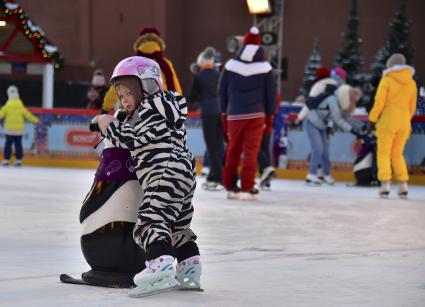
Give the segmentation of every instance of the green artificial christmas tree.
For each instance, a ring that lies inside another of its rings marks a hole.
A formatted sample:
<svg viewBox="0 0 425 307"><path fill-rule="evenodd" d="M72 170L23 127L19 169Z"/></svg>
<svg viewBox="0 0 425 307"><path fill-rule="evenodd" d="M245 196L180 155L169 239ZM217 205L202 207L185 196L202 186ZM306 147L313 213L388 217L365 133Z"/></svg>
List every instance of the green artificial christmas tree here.
<svg viewBox="0 0 425 307"><path fill-rule="evenodd" d="M374 75L381 75L382 71L386 69L386 60L394 53L402 53L406 58L406 64L413 64L415 49L413 46L409 36L412 23L407 14L407 10L405 1L401 0L399 7L396 11L392 20L389 25L390 27L387 38L383 46L378 51L375 57L375 61L371 66Z"/></svg>
<svg viewBox="0 0 425 307"><path fill-rule="evenodd" d="M303 79L302 84L299 90L299 93L305 97L307 97L311 87L316 79L316 74L315 76L316 71L320 66L321 68L321 57L319 51L319 41L316 37L313 44L313 48L307 61L307 62L304 67L304 75Z"/></svg>
<svg viewBox="0 0 425 307"><path fill-rule="evenodd" d="M347 83L353 85L361 85L365 76L360 72L362 71L363 59L361 53L361 47L362 41L359 30L359 22L357 4L357 0L352 0L352 5L349 19L347 23L347 31L341 34L343 38L334 60L334 67L339 66L343 68L347 73Z"/></svg>

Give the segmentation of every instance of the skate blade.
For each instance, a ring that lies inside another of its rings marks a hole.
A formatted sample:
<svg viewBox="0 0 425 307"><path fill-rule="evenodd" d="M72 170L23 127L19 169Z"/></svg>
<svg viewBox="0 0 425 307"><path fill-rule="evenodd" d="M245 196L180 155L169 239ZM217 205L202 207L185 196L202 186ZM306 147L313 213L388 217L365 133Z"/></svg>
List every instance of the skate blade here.
<svg viewBox="0 0 425 307"><path fill-rule="evenodd" d="M220 191L224 190L224 187L206 187L208 188L203 188L204 190L209 191Z"/></svg>
<svg viewBox="0 0 425 307"><path fill-rule="evenodd" d="M178 290L183 291L202 292L204 292L204 289L201 288L200 283L201 282L197 281L190 277L186 277L182 279L178 279L180 285L178 288Z"/></svg>
<svg viewBox="0 0 425 307"><path fill-rule="evenodd" d="M233 194L229 195L228 193L227 198L229 200L239 200L241 199L241 195L239 194Z"/></svg>
<svg viewBox="0 0 425 307"><path fill-rule="evenodd" d="M162 279L156 282L152 283L148 283L148 282L138 285L134 288L130 289L128 293L130 297L136 298L139 297L143 297L150 296L167 292L175 289L181 285L175 278L171 277L166 279Z"/></svg>
<svg viewBox="0 0 425 307"><path fill-rule="evenodd" d="M204 292L204 289L200 288L190 287L185 287L181 288L176 288L180 291L193 292Z"/></svg>
<svg viewBox="0 0 425 307"><path fill-rule="evenodd" d="M240 196L240 200L247 201L249 201L254 202L258 200L258 197L256 196L251 195L248 193L242 193L241 198Z"/></svg>
<svg viewBox="0 0 425 307"><path fill-rule="evenodd" d="M406 196L408 196L406 192L406 194L404 193L399 193L398 195L400 199L404 199L405 200L409 198Z"/></svg>
<svg viewBox="0 0 425 307"><path fill-rule="evenodd" d="M260 187L260 190L263 191L271 191L271 188L269 187Z"/></svg>
<svg viewBox="0 0 425 307"><path fill-rule="evenodd" d="M380 197L383 199L388 199L389 197L389 193L380 193Z"/></svg>

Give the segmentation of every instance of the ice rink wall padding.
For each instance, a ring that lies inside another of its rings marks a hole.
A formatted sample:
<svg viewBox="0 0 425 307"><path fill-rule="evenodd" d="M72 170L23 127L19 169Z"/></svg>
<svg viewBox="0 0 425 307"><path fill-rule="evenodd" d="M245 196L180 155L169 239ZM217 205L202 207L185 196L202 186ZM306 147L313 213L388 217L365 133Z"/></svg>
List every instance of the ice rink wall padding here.
<svg viewBox="0 0 425 307"><path fill-rule="evenodd" d="M77 109L52 109L30 108L31 112L41 119L41 123L37 125L26 123L23 138L23 145L25 153L24 165L63 167L96 168L103 144L94 149L93 146L101 140L98 133L89 132L88 126L92 118L99 113L98 111ZM300 106L287 105L283 104L280 108L274 126L272 148L273 162L277 168L278 177L298 179L303 178L307 169L310 150L307 138L301 127L291 128L289 124L299 110ZM359 144L351 134L343 132L337 129L330 142L330 153L334 176L340 180L353 180L352 166ZM412 122L413 131L410 139L406 146L405 155L413 182L425 184L425 116L415 116ZM205 150L201 126L201 120L198 113L191 112L187 121L188 145L197 159L199 171ZM0 149L2 154L5 139L3 125L0 125ZM366 122L366 116L354 116L358 120Z"/></svg>

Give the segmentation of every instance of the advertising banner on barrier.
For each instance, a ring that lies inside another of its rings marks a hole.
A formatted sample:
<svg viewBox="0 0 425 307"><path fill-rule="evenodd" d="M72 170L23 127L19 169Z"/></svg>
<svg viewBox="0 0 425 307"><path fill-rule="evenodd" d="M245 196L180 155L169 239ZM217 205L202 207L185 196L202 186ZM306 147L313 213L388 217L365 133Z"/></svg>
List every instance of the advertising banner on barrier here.
<svg viewBox="0 0 425 307"><path fill-rule="evenodd" d="M97 160L103 148L103 142L94 150L94 146L100 142L101 138L99 133L89 131L88 127L93 117L99 114L97 111L89 110L65 109L52 109L30 108L31 112L41 119L41 123L36 125L26 122L23 137L23 144L25 155L37 157L92 160ZM310 146L302 126L293 127L289 125L300 109L300 106L288 105L281 105L274 126L272 148L273 163L277 167L283 169L307 169L310 152ZM350 134L337 129L330 139L330 156L333 169L344 171L351 171L353 162L361 144ZM405 149L406 160L409 165L409 169L412 174L423 174L425 170L425 116L415 116L412 123L413 131ZM190 113L186 123L188 140L188 146L195 156L201 158L205 153L205 146L201 126L201 120L198 113ZM0 149L2 152L5 140L3 127L0 124ZM365 122L366 116L354 116L357 120Z"/></svg>
<svg viewBox="0 0 425 307"><path fill-rule="evenodd" d="M96 149L93 147L101 141L101 137L99 133L89 131L88 127L93 117L99 114L99 112L91 110L61 109L51 109L29 108L32 113L40 119L40 124L36 125L26 122L23 137L23 147L26 155L30 156L60 158L71 159L98 159L103 148L103 143L102 141ZM188 145L195 156L203 156L205 151L200 119L196 113L190 113L189 118L186 123L188 138ZM0 149L2 152L5 142L5 138L3 126L0 126Z"/></svg>

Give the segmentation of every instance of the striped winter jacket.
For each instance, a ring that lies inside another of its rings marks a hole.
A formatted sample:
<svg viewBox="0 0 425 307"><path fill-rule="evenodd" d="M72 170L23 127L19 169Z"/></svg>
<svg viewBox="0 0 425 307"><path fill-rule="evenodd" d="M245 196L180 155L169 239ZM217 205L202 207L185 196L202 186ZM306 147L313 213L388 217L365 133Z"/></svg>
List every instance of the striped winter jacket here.
<svg viewBox="0 0 425 307"><path fill-rule="evenodd" d="M264 59L264 51L260 46L248 44L243 47L238 57L230 60L226 63L219 82L219 96L222 112L227 114L227 120L241 120L269 116L274 115L276 106L276 86L271 65Z"/></svg>
<svg viewBox="0 0 425 307"><path fill-rule="evenodd" d="M153 169L157 170L162 168L166 169L170 160L176 161L176 159L183 163L186 167L185 172L192 173L194 168L193 157L186 144L186 130L184 125L187 115L187 107L185 98L174 92L162 92L143 100L133 116L128 123L124 124L114 121L108 126L105 137L112 141L114 146L129 149L135 165L136 173L142 188L146 188L146 178Z"/></svg>

